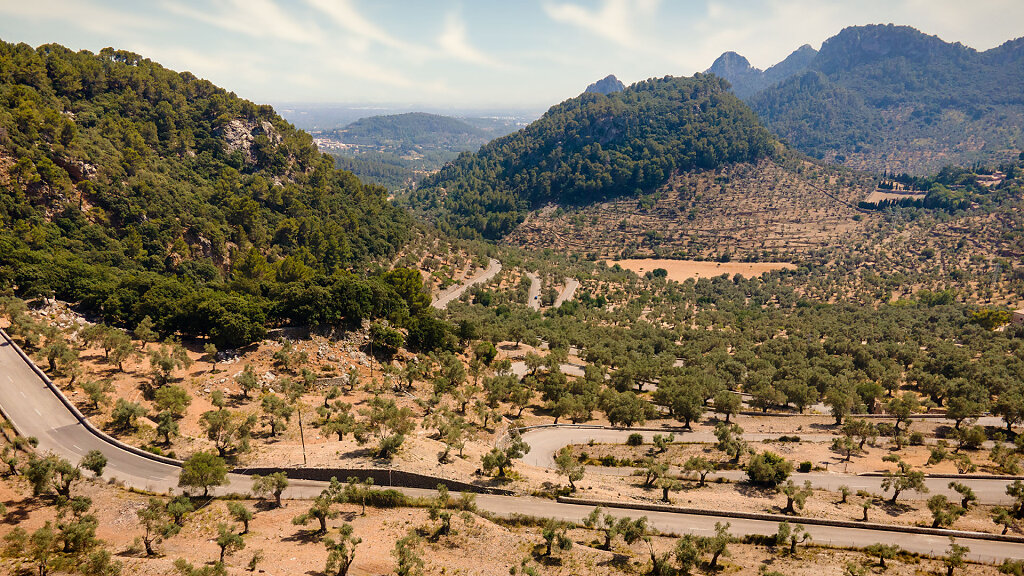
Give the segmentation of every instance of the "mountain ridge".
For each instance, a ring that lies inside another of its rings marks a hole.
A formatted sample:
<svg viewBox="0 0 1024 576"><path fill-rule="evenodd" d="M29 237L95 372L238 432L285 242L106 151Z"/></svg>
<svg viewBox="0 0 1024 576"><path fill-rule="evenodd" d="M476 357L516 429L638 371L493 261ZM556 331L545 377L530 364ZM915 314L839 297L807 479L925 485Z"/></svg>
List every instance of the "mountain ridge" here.
<svg viewBox="0 0 1024 576"><path fill-rule="evenodd" d="M1006 160L1024 145L1024 41L1022 37L983 52L924 33L911 27L890 25L849 26L825 41L814 55L802 47L799 59L780 62L788 76L776 81L754 68L718 65L708 69L724 76L776 134L809 155L861 169L924 173L941 168L943 164ZM729 62L738 63L738 55L727 53Z"/></svg>

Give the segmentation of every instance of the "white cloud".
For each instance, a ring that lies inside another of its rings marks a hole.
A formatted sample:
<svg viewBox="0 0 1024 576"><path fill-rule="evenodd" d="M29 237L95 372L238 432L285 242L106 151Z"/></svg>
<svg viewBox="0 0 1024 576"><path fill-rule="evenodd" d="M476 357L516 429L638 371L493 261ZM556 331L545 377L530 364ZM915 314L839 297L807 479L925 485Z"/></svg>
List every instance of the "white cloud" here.
<svg viewBox="0 0 1024 576"><path fill-rule="evenodd" d="M58 0L17 1L0 2L0 13L7 16L40 21L62 21L91 32L108 36L112 36L124 30L151 29L155 26L152 20L120 10L116 10L85 0L74 2L66 2Z"/></svg>
<svg viewBox="0 0 1024 576"><path fill-rule="evenodd" d="M226 30L260 38L279 39L298 44L322 45L322 33L311 23L300 23L290 16L288 11L283 10L272 0L216 0L212 5L197 8L173 1L165 2L164 6L171 12L183 16Z"/></svg>
<svg viewBox="0 0 1024 576"><path fill-rule="evenodd" d="M467 37L465 24L460 16L453 12L446 17L443 30L438 38L438 42L444 54L465 62L493 68L504 67L501 63L488 56L472 45Z"/></svg>
<svg viewBox="0 0 1024 576"><path fill-rule="evenodd" d="M635 21L638 16L651 16L655 14L660 0L605 0L599 9L590 9L573 3L544 3L543 11L553 20L581 28L624 47L635 48L641 44L634 28Z"/></svg>
<svg viewBox="0 0 1024 576"><path fill-rule="evenodd" d="M366 18L353 6L351 0L305 0L310 6L328 16L334 24L362 40L376 43L399 50L409 55L422 55L424 49L407 42L389 33Z"/></svg>

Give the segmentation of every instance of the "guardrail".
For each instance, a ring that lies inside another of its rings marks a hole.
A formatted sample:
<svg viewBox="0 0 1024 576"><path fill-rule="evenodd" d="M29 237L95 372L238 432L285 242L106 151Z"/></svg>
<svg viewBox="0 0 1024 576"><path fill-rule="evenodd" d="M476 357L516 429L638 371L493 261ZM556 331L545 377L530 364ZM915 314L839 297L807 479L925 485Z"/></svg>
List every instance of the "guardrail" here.
<svg viewBox="0 0 1024 576"><path fill-rule="evenodd" d="M100 439L120 449L151 460L165 464L180 467L182 463L181 461L152 453L118 440L98 429L62 392L52 381L31 359L21 348L4 330L0 329L0 335L18 354L31 368L57 398L72 414L85 429Z"/></svg>
<svg viewBox="0 0 1024 576"><path fill-rule="evenodd" d="M1024 536L1008 535L925 527L891 525L887 524L826 519L763 513L689 508L655 504L606 501L580 498L558 497L557 501L561 503L622 509L744 519L781 522L799 523L805 525L814 525L905 533L1015 543L1024 543Z"/></svg>
<svg viewBox="0 0 1024 576"><path fill-rule="evenodd" d="M510 495L514 492L505 489L481 486L457 480L407 471L382 468L307 468L285 467L243 467L234 469L231 473L250 475L265 475L283 471L289 479L329 482L333 478L343 481L352 476L361 480L372 478L375 486L382 487L399 487L429 489L434 489L441 483L453 491L470 492L485 494Z"/></svg>

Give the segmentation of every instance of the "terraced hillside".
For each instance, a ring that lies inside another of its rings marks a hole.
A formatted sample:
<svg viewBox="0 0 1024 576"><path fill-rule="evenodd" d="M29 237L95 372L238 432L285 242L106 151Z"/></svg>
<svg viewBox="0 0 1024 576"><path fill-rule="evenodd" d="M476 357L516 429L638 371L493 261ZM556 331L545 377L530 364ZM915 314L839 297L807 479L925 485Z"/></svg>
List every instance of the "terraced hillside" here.
<svg viewBox="0 0 1024 576"><path fill-rule="evenodd" d="M691 258L730 258L767 260L792 256L843 243L865 234L866 226L874 215L861 213L855 206L874 184L870 178L795 160L780 162L764 160L756 164L738 164L704 172L678 173L654 194L639 198L621 199L568 210L551 206L533 213L507 238L508 243L531 248L551 248L558 251L579 251L600 258L652 255Z"/></svg>

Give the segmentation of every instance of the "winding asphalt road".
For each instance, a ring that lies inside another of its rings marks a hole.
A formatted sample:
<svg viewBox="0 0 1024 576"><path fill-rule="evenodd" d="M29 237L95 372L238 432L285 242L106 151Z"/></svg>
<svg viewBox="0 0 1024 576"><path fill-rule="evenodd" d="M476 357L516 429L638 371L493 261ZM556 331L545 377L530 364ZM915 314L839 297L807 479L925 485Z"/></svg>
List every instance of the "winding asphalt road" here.
<svg viewBox="0 0 1024 576"><path fill-rule="evenodd" d="M76 462L90 450L99 450L107 456L108 462L104 477L138 489L167 493L176 487L179 468L171 463L159 462L118 445L113 440L86 427L49 387L31 365L23 359L4 333L0 330L0 407L20 435L36 437L39 441L37 449L40 453L52 452ZM815 543L862 547L877 542L897 542L908 551L939 555L948 547L948 539L940 536L898 533L853 528L807 525ZM481 509L498 514L522 514L581 521L593 508L589 506L560 503L529 497L477 495L477 503ZM616 515L648 518L652 526L663 532L710 534L719 518L699 515L614 509L608 511ZM969 545L972 559L992 561L1008 558L1024 558L1024 544L962 538L960 542ZM777 532L777 522L733 518L731 532L738 535L751 533L770 534ZM285 498L311 498L323 489L325 483L293 480L285 494ZM250 484L248 476L231 474L228 485L215 491L219 494L249 492ZM403 488L406 493L421 495L433 492Z"/></svg>
<svg viewBox="0 0 1024 576"><path fill-rule="evenodd" d="M572 300L576 291L580 285L579 281L574 278L567 277L565 280L565 285L563 289L556 299L553 305L554 308L558 308L567 301Z"/></svg>
<svg viewBox="0 0 1024 576"><path fill-rule="evenodd" d="M654 435L660 433L653 431L639 431L565 425L529 429L521 435L532 450L522 458L524 463L543 468L554 469L554 454L566 445L584 445L590 442L623 444L630 434L638 432L644 436L646 442L651 442ZM808 479L815 488L834 491L844 485L855 492L862 489L882 494L882 477L848 474L837 472L794 473L794 480L801 483ZM1015 501L1005 493L1009 480L965 478L956 481L969 485L982 504L1010 504ZM929 493L906 492L900 496L908 500L926 499L935 494L960 497L948 487L951 478L929 478L925 480ZM675 432L675 441L680 442L713 443L717 440L711 432ZM632 474L633 467L603 467L593 466L587 468L589 473L623 476ZM744 433L744 440L759 441L778 438L779 434ZM819 434L801 434L802 441L829 442L835 436ZM745 473L738 471L724 471L716 475L732 480L745 479Z"/></svg>
<svg viewBox="0 0 1024 576"><path fill-rule="evenodd" d="M488 267L460 284L451 287L437 294L431 304L431 306L437 309L444 309L452 301L457 299L469 288L474 285L488 281L501 271L502 265L498 260L490 259Z"/></svg>
<svg viewBox="0 0 1024 576"><path fill-rule="evenodd" d="M531 309L540 311L541 306L540 296L541 290L541 281L539 276L533 272L527 272L526 275L530 280L531 283L528 294L528 305Z"/></svg>

